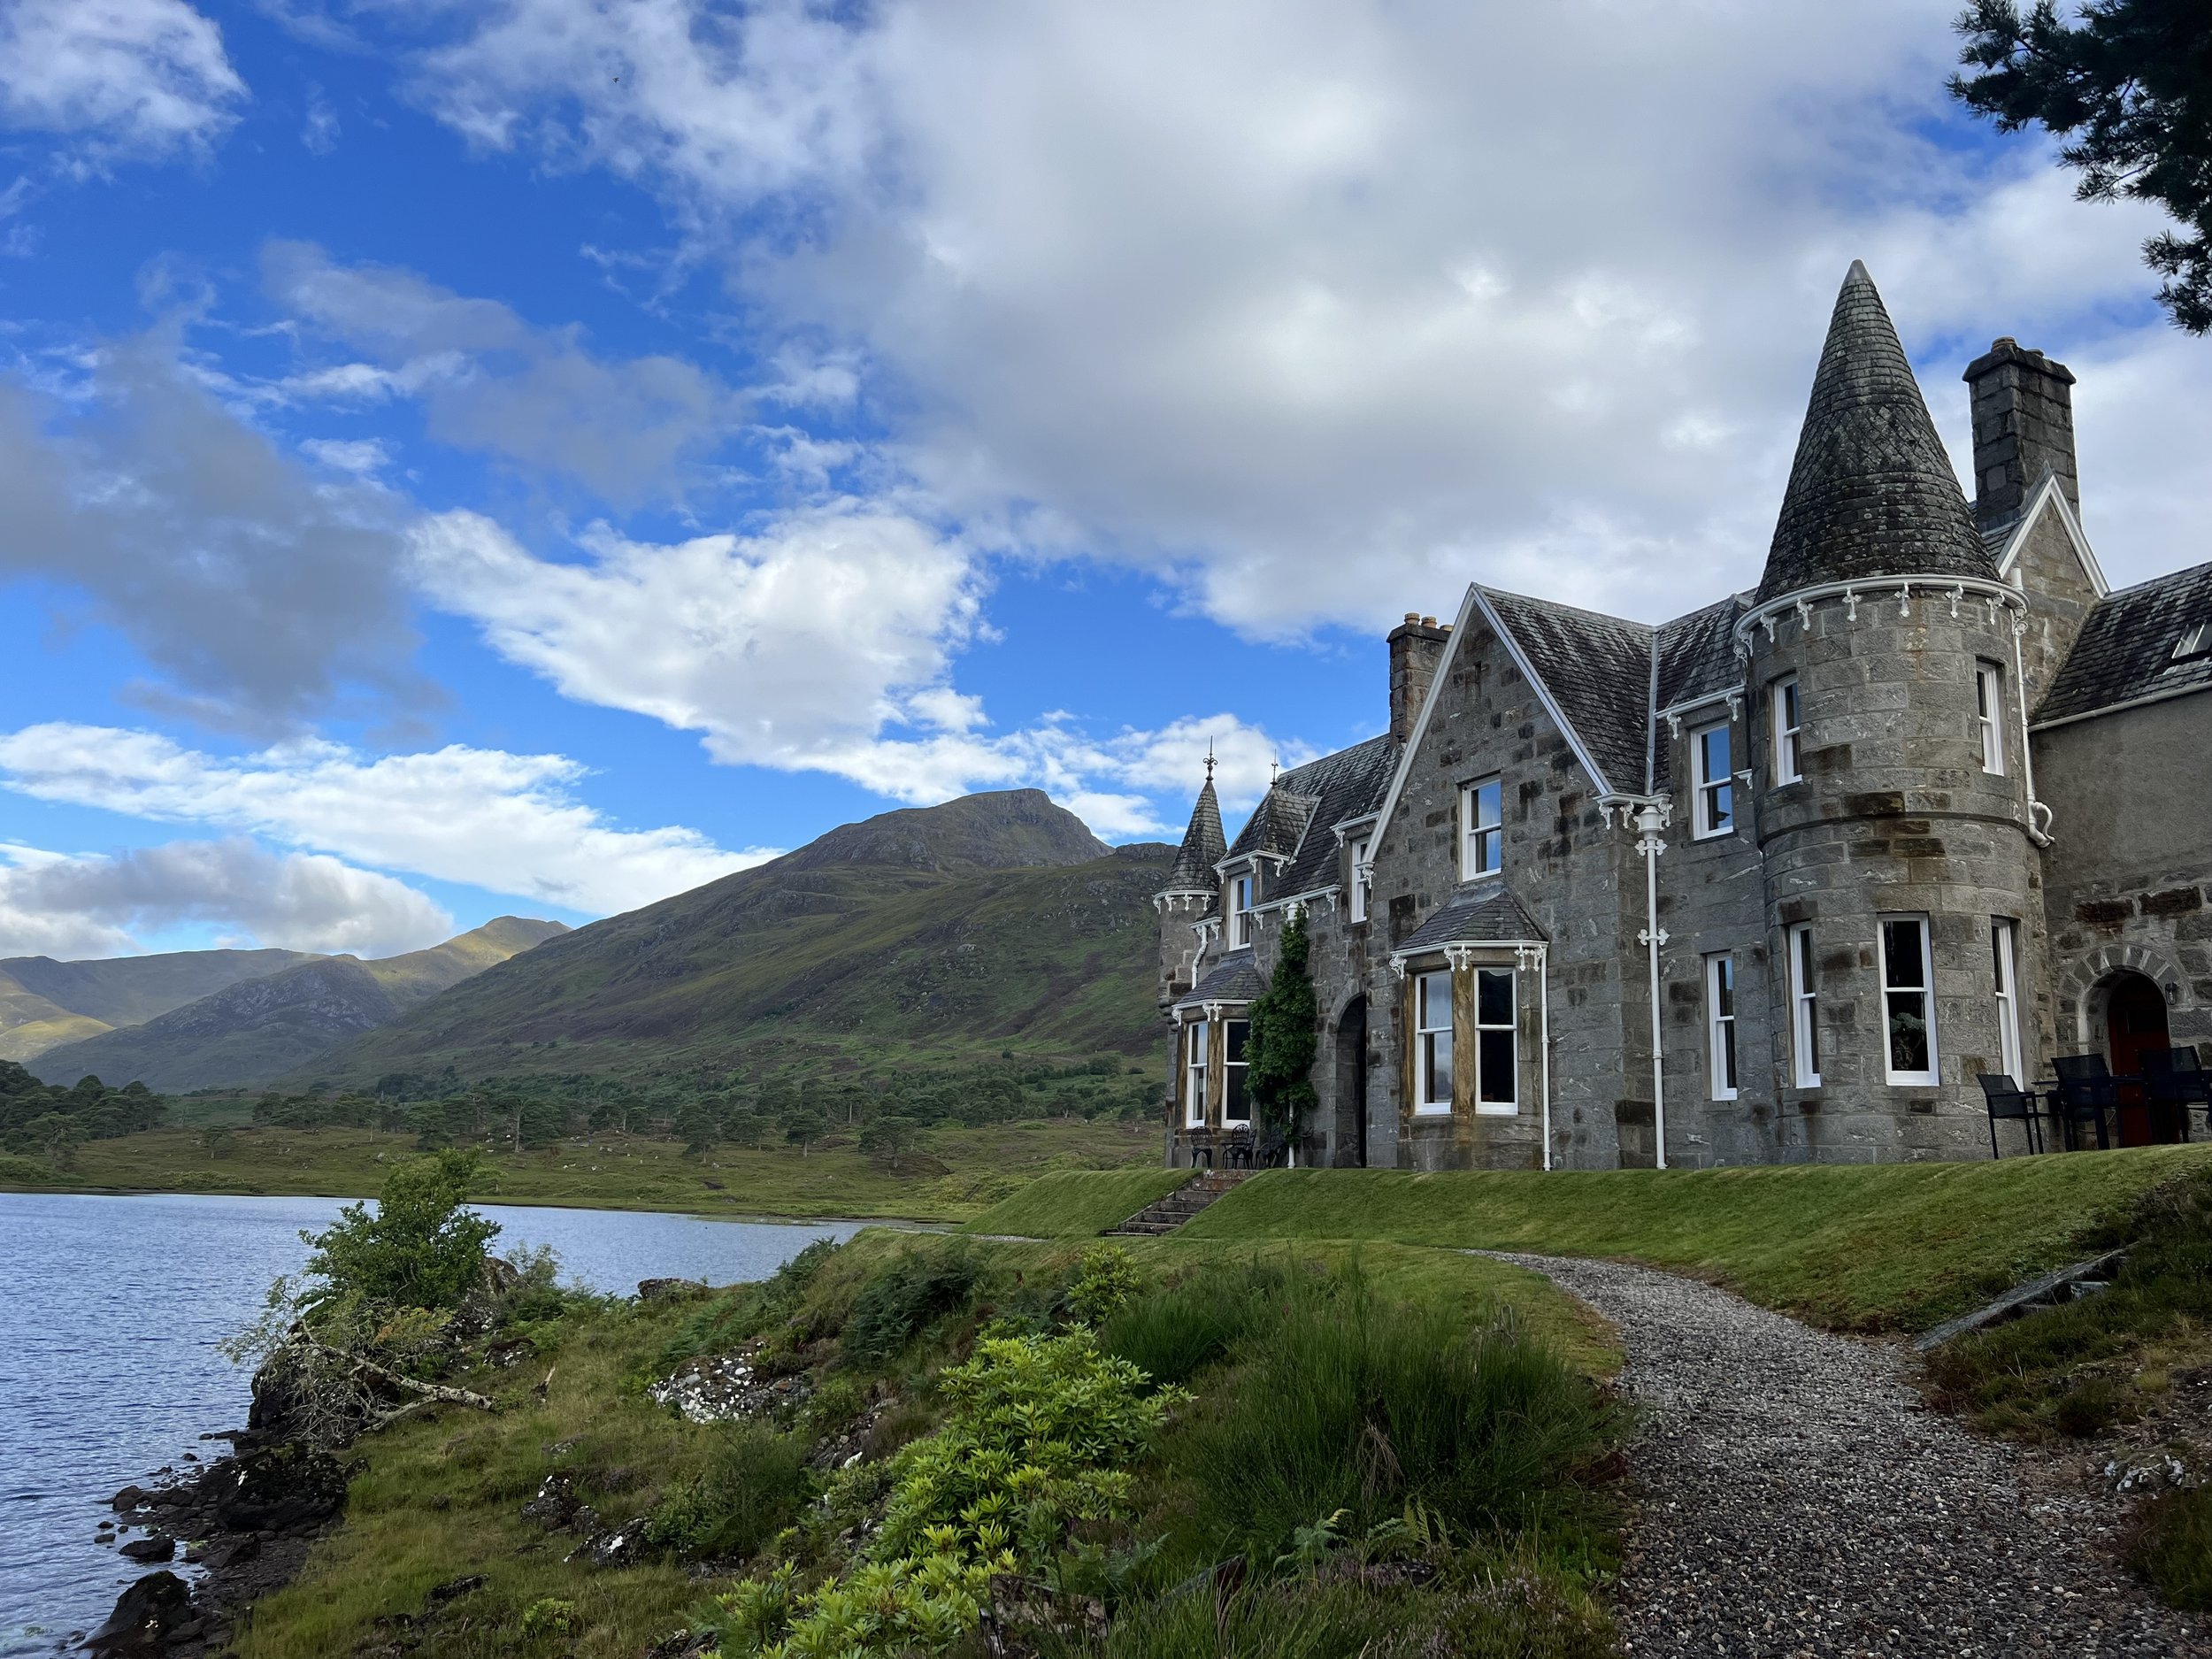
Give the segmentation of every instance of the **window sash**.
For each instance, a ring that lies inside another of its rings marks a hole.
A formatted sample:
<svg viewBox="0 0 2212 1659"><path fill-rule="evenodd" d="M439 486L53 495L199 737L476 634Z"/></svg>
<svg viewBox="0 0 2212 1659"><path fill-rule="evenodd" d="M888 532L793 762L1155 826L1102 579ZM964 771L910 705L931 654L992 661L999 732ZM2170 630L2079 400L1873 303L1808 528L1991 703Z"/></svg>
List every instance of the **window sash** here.
<svg viewBox="0 0 2212 1659"><path fill-rule="evenodd" d="M1798 1087L1819 1087L1822 1083L1818 1033L1818 995L1813 953L1812 930L1809 924L1801 924L1789 930L1787 952L1792 1011L1793 1080Z"/></svg>
<svg viewBox="0 0 2212 1659"><path fill-rule="evenodd" d="M1250 943L1250 925L1254 878L1248 875L1233 878L1231 884L1231 944L1233 948L1241 948Z"/></svg>
<svg viewBox="0 0 2212 1659"><path fill-rule="evenodd" d="M1988 662L1978 662L1976 666L1977 716L1982 768L1985 773L2001 776L2007 772L2003 734L2003 682L2001 666Z"/></svg>
<svg viewBox="0 0 2212 1659"><path fill-rule="evenodd" d="M1185 1061L1185 1122L1187 1127L1202 1127L1206 1118L1206 1086L1209 1022L1202 1019L1188 1025Z"/></svg>
<svg viewBox="0 0 2212 1659"><path fill-rule="evenodd" d="M1992 922L1993 977L2000 1038L2001 1059L2003 1071L2018 1084L2024 1081L2024 1063L2019 1019L2017 977L2017 923L1999 918Z"/></svg>
<svg viewBox="0 0 2212 1659"><path fill-rule="evenodd" d="M1451 976L1448 970L1420 973L1416 979L1417 1113L1448 1113L1453 1098L1453 1030Z"/></svg>
<svg viewBox="0 0 2212 1659"><path fill-rule="evenodd" d="M1463 785L1461 792L1462 879L1466 879L1498 872L1502 867L1502 778L1493 778Z"/></svg>
<svg viewBox="0 0 2212 1659"><path fill-rule="evenodd" d="M1732 956L1724 952L1706 956L1706 1000L1710 1098L1720 1102L1738 1099L1739 1088L1736 1037L1735 979Z"/></svg>
<svg viewBox="0 0 2212 1659"><path fill-rule="evenodd" d="M1348 903L1348 919L1355 923L1366 921L1368 913L1371 870L1368 863L1370 840L1363 838L1353 841L1350 849L1350 877Z"/></svg>
<svg viewBox="0 0 2212 1659"><path fill-rule="evenodd" d="M1886 1077L1892 1085L1932 1085L1939 1081L1939 1065L1928 921L1924 915L1879 916L1877 956L1880 974L1882 1020Z"/></svg>
<svg viewBox="0 0 2212 1659"><path fill-rule="evenodd" d="M1730 726L1725 723L1700 729L1692 734L1695 796L1694 834L1701 838L1722 834L1732 827L1732 765Z"/></svg>
<svg viewBox="0 0 2212 1659"><path fill-rule="evenodd" d="M1247 1086L1246 1047L1248 1038L1248 1021L1231 1020L1225 1022L1224 1086L1221 1092L1224 1125L1250 1124L1252 1113Z"/></svg>
<svg viewBox="0 0 2212 1659"><path fill-rule="evenodd" d="M1799 681L1793 677L1777 681L1773 688L1771 706L1775 748L1774 761L1778 785L1801 780L1801 731L1799 710Z"/></svg>
<svg viewBox="0 0 2212 1659"><path fill-rule="evenodd" d="M1476 1110L1484 1115L1513 1115L1518 1112L1517 989L1516 972L1509 969L1476 968L1475 1022L1477 1071Z"/></svg>

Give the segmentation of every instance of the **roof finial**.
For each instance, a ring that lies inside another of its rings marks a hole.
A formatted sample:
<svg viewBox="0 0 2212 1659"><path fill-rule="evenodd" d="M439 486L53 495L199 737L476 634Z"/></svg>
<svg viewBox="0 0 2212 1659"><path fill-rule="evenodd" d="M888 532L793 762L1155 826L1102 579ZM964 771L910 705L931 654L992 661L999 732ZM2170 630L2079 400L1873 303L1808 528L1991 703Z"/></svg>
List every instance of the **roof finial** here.
<svg viewBox="0 0 2212 1659"><path fill-rule="evenodd" d="M1275 787L1279 771L1279 758L1271 759L1271 788Z"/></svg>
<svg viewBox="0 0 2212 1659"><path fill-rule="evenodd" d="M1210 735L1208 750L1205 758L1206 777L1209 784L1212 781L1216 764L1213 740Z"/></svg>

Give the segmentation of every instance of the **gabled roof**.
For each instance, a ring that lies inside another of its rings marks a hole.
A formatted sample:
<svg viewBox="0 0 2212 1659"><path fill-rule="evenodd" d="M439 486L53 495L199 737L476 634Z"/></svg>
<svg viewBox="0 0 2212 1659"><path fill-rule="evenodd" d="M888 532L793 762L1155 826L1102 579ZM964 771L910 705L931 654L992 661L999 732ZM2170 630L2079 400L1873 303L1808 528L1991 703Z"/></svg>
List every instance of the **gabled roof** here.
<svg viewBox="0 0 2212 1659"><path fill-rule="evenodd" d="M1209 760L1209 773L1195 803L1183 840L1163 892L1213 892L1217 885L1214 867L1225 852L1225 835Z"/></svg>
<svg viewBox="0 0 2212 1659"><path fill-rule="evenodd" d="M1747 595L1735 595L1658 626L1654 634L1655 672L1653 694L1651 761L1646 787L1648 793L1663 792L1671 787L1670 743L1660 740L1656 729L1658 712L1730 691L1740 685L1743 674L1733 656L1733 626L1747 607Z"/></svg>
<svg viewBox="0 0 2212 1659"><path fill-rule="evenodd" d="M1594 764L1600 790L1637 792L1646 776L1653 631L1647 625L1486 588L1476 589L1569 728L1565 734Z"/></svg>
<svg viewBox="0 0 2212 1659"><path fill-rule="evenodd" d="M1823 584L1887 576L1929 574L1997 580L1997 571L1928 413L1893 326L1863 265L1855 261L1838 296L1758 595L1760 603Z"/></svg>
<svg viewBox="0 0 2212 1659"><path fill-rule="evenodd" d="M1317 799L1292 780L1292 773L1279 774L1224 856L1233 859L1256 853L1288 858L1296 850L1318 803Z"/></svg>
<svg viewBox="0 0 2212 1659"><path fill-rule="evenodd" d="M2101 597L2110 593L2110 585L2055 475L2047 471L2021 512L2001 526L1982 531L1983 541L1994 558L2001 578L2010 581L2025 541L2046 512L2056 517L2095 593Z"/></svg>
<svg viewBox="0 0 2212 1659"><path fill-rule="evenodd" d="M1212 1002L1248 1003L1259 996L1267 989L1267 981L1258 970L1253 953L1248 949L1225 956L1202 979L1172 1005L1180 1009Z"/></svg>
<svg viewBox="0 0 2212 1659"><path fill-rule="evenodd" d="M1514 943L1547 941L1547 935L1500 879L1491 879L1462 893L1431 916L1393 954L1402 956L1460 943Z"/></svg>
<svg viewBox="0 0 2212 1659"><path fill-rule="evenodd" d="M2034 718L2039 726L2082 718L2131 704L2212 688L2212 657L2200 656L2177 663L2172 653L2186 629L2198 622L2212 623L2212 564L2205 564L2106 595L2091 611Z"/></svg>
<svg viewBox="0 0 2212 1659"><path fill-rule="evenodd" d="M1374 813L1391 780L1394 751L1387 735L1381 735L1280 773L1226 855L1230 858L1260 851L1286 855L1287 861L1269 881L1268 903L1340 886L1336 825Z"/></svg>

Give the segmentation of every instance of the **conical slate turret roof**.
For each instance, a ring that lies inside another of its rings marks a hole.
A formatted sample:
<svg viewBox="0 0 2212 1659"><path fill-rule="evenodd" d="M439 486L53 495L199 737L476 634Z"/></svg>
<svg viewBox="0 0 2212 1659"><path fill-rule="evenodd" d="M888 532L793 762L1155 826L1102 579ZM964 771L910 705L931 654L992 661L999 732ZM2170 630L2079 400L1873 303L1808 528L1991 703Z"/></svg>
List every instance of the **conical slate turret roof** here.
<svg viewBox="0 0 2212 1659"><path fill-rule="evenodd" d="M1209 760L1208 776L1199 795L1165 887L1164 892L1212 892L1218 881L1213 866L1225 855L1226 842Z"/></svg>
<svg viewBox="0 0 2212 1659"><path fill-rule="evenodd" d="M1998 579L1886 310L1864 265L1855 261L1839 294L1758 596L1761 602L1824 583L1911 574Z"/></svg>

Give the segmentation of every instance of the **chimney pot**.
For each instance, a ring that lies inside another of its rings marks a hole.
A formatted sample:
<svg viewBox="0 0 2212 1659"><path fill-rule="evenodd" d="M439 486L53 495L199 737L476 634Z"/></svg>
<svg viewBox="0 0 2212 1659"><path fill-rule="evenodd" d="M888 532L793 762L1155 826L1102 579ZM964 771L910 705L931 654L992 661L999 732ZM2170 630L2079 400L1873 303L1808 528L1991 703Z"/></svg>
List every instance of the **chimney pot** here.
<svg viewBox="0 0 2212 1659"><path fill-rule="evenodd" d="M1419 613L1413 611L1404 612L1403 622L1409 625L1417 624L1420 620Z"/></svg>
<svg viewBox="0 0 2212 1659"><path fill-rule="evenodd" d="M1423 615L1420 619L1422 626L1431 627L1437 626L1435 616Z"/></svg>

